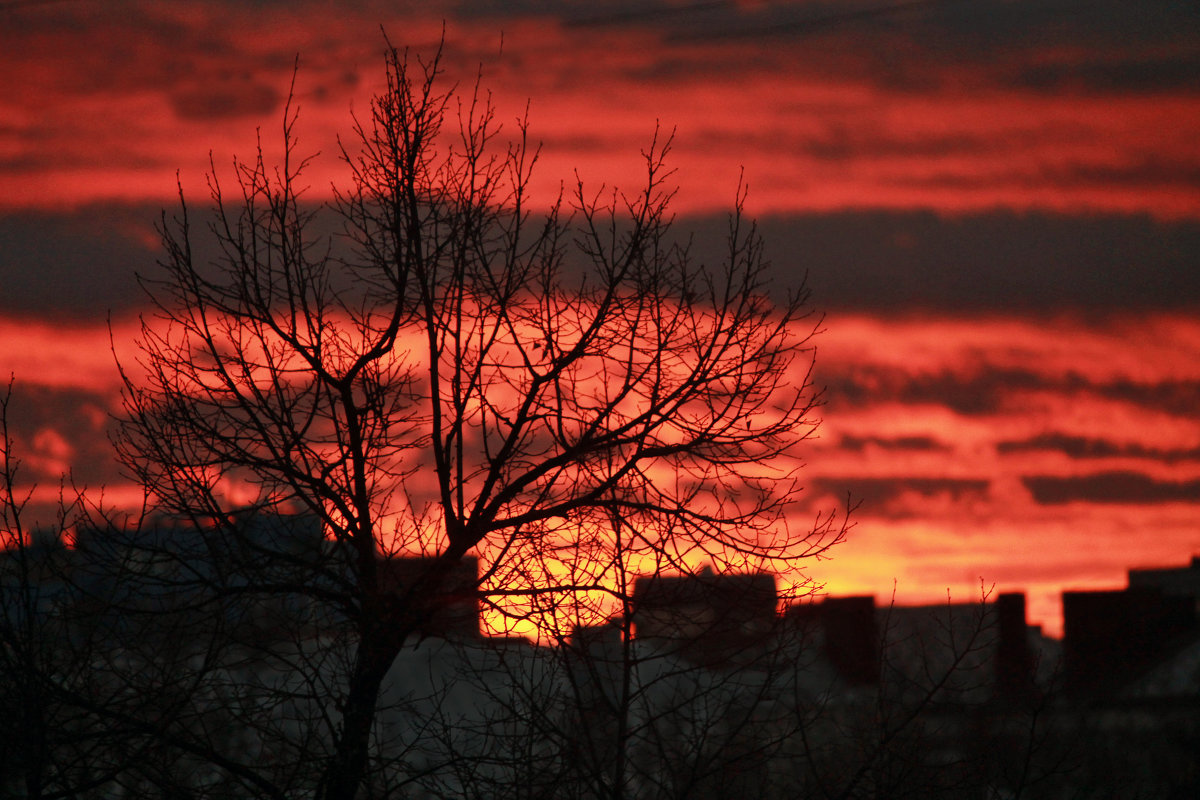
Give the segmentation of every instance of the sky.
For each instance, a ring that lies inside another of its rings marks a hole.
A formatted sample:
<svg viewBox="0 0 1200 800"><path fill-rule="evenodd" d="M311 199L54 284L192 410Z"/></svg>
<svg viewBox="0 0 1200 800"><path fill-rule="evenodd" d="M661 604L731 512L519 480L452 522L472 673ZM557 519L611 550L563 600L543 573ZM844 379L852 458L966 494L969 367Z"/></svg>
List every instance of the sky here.
<svg viewBox="0 0 1200 800"><path fill-rule="evenodd" d="M112 348L129 358L137 313L146 307L134 275L153 271L159 245L153 222L177 201L177 177L189 199L203 200L208 169L227 176L233 155L250 156L258 134L271 155L294 71L301 148L314 154L309 198L320 200L341 176L336 143L382 81L382 28L393 43L426 52L443 37L447 77L469 87L480 70L502 120L526 114L541 152L534 197L551 198L562 184L637 186L642 151L657 131L671 132L678 226L706 252L744 180L748 212L758 218L780 297L805 282L825 320L817 344L817 382L825 388L819 433L807 448L805 515L852 498L861 502L849 540L810 571L833 594L868 593L905 603L975 599L981 587L1028 592L1031 619L1058 633L1062 589L1123 587L1128 567L1183 564L1200 551L1200 120L1200 9L1184 0L847 0L779 2L667 2L660 0L396 2L0 0L0 239L0 374L17 379L12 412L26 479L50 497L63 470L117 500L137 495L114 470L104 430L118 405Z"/></svg>

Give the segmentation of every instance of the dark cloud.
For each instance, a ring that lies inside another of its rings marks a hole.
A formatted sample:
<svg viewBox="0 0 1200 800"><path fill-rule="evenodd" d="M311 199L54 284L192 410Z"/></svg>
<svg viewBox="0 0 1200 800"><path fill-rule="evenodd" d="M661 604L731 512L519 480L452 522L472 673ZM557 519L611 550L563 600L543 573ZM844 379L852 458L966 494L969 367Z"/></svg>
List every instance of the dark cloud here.
<svg viewBox="0 0 1200 800"><path fill-rule="evenodd" d="M152 268L159 252L153 226L160 210L149 206L95 205L68 212L34 211L12 212L0 215L0 311L42 317L49 315L102 318L110 312L118 312L142 306L145 299L135 280L135 272Z"/></svg>
<svg viewBox="0 0 1200 800"><path fill-rule="evenodd" d="M1096 92L1129 93L1149 93L1167 91L1200 91L1200 51L1162 56L1148 54L1142 61L1130 58L1116 59L1104 59L1097 56L1074 63L1040 63L1017 69L1012 74L1011 82L1016 86L1034 91L1058 94L1075 90L1086 89Z"/></svg>
<svg viewBox="0 0 1200 800"><path fill-rule="evenodd" d="M247 115L276 109L298 56L307 70L340 62L343 73L352 75L357 65L345 62L348 49L358 55L380 50L378 37L367 47L328 36L318 20L304 38L301 53L293 36L249 35L249 31L277 28L286 14L288 25L302 23L320 11L318 3L257 3L209 1L192 3L164 4L111 0L104 3L51 3L33 13L6 15L0 31L0 42L9 63L30 65L10 87L14 97L30 102L63 96L163 92L183 119L199 119ZM365 16L364 29L372 31L384 17ZM339 75L332 86L341 92L357 80L346 83Z"/></svg>
<svg viewBox="0 0 1200 800"><path fill-rule="evenodd" d="M966 375L950 372L915 375L905 370L867 364L842 365L826 361L819 365L818 379L825 386L825 396L831 408L838 409L869 406L884 402L920 405L940 405L963 415L982 415L998 412L1011 393L1025 389L1049 389L1053 384L1048 379L1031 371L993 369Z"/></svg>
<svg viewBox="0 0 1200 800"><path fill-rule="evenodd" d="M759 222L774 280L771 288L781 298L807 280L815 306L825 310L1053 312L1074 309L1101 313L1200 308L1200 221L1160 222L1138 216L1087 217L1002 213L946 218L922 212L847 212L767 217ZM0 213L0 311L30 313L102 314L136 307L143 300L132 275L152 267L160 252L153 227L161 212L158 206L103 204L66 212L27 211ZM943 392L953 406L986 411L971 399L999 388L1038 387L1040 379L1031 372L978 377L984 383L963 387L959 376L930 376L905 391L934 396ZM1191 382L1149 387L1135 384L1111 385L1105 392L1181 411L1200 402L1200 388ZM681 237L694 236L693 255L709 262L719 257L727 219L715 216L680 220L677 230ZM848 398L910 383L909 375L869 374L825 375L832 388Z"/></svg>
<svg viewBox="0 0 1200 800"><path fill-rule="evenodd" d="M883 310L953 309L958 311L1097 309L1128 311L1156 308L1192 308L1200 306L1200 221L1164 222L1141 216L1072 216L1037 213L983 213L953 217L917 212L847 212L767 217L759 225L782 290L795 285L805 274L818 307Z"/></svg>
<svg viewBox="0 0 1200 800"><path fill-rule="evenodd" d="M1027 189L1042 186L1053 186L1060 190L1096 188L1164 188L1200 198L1200 160L1193 158L1172 158L1155 155L1140 157L1128 163L1109 164L1074 162L1040 166L1033 170L1017 167L997 170L986 175L953 174L936 171L921 177L908 176L892 179L890 183L896 186L962 190L982 190L1014 187ZM883 140L864 142L857 148L852 141L843 147L836 145L826 151L819 142L814 144L813 153L836 160L846 160L867 156L903 154L906 143ZM961 154L990 152L998 156L1010 154L1014 150L1006 146L998 148L995 142L980 141L976 147L961 146L956 152ZM911 154L933 156L938 152L932 149L922 153L922 142L913 142Z"/></svg>
<svg viewBox="0 0 1200 800"><path fill-rule="evenodd" d="M1110 440L1054 433L1048 433L1028 439L1014 440L1004 440L997 443L997 450L1001 453L1018 453L1044 451L1060 452L1074 459L1133 458L1153 460L1171 464L1181 461L1200 460L1200 447L1182 448L1160 448L1132 442L1115 442Z"/></svg>
<svg viewBox="0 0 1200 800"><path fill-rule="evenodd" d="M55 469L52 447L47 442L60 441L70 448L70 478L79 485L101 486L116 483L121 478L108 437L116 397L109 394L76 388L47 387L25 382L19 376L13 386L9 409L10 434L14 440L14 455L21 463L20 482L24 485L35 483L51 487L65 476Z"/></svg>
<svg viewBox="0 0 1200 800"><path fill-rule="evenodd" d="M223 79L172 89L170 96L171 105L177 116L186 120L206 120L242 117L260 117L277 111L284 97L278 88L245 80Z"/></svg>
<svg viewBox="0 0 1200 800"><path fill-rule="evenodd" d="M28 147L32 152L24 152L8 157L0 156L0 174L11 175L44 175L55 170L74 169L85 171L98 167L95 152L88 151L78 140L72 140L56 131L33 128L12 137L23 145L39 142L43 147ZM141 170L151 170L177 167L176 163L151 155L136 147L124 148L118 144L105 150L103 167L110 168L120 167ZM61 148L50 152L44 146L47 141L56 141L61 144Z"/></svg>
<svg viewBox="0 0 1200 800"><path fill-rule="evenodd" d="M1200 381L1189 380L1167 381L1152 383L1137 383L1127 380L1117 380L1099 387L1099 395L1109 398L1134 403L1147 408L1182 416L1194 416L1200 409Z"/></svg>
<svg viewBox="0 0 1200 800"><path fill-rule="evenodd" d="M853 123L842 120L838 108L806 107L807 114L819 120L828 115L816 131L805 133L774 128L759 130L724 129L719 127L705 128L690 136L683 144L690 148L736 152L754 149L790 151L824 161L849 163L861 159L885 161L891 159L936 159L959 156L1011 157L1041 146L1078 143L1095 132L1079 126L1045 126L1023 131L1008 131L1000 138L993 132L940 134L923 131L919 133L898 131L878 120L865 126L860 118Z"/></svg>
<svg viewBox="0 0 1200 800"><path fill-rule="evenodd" d="M964 415L995 414L1011 393L1023 389L1043 389L1049 384L1042 376L1032 372L994 370L967 375L950 372L915 375L905 370L871 365L844 365L822 362L818 379L824 384L824 394L831 408L842 409L872 405L883 402L924 405L937 404Z"/></svg>
<svg viewBox="0 0 1200 800"><path fill-rule="evenodd" d="M1200 503L1200 480L1178 481L1161 481L1138 472L1117 471L1081 476L1055 476L1039 475L1022 477L1022 481L1032 494L1037 504L1056 505L1074 502L1083 502L1105 504L1154 504L1178 502Z"/></svg>
<svg viewBox="0 0 1200 800"><path fill-rule="evenodd" d="M818 365L818 380L825 388L825 397L831 407L840 408L869 406L881 402L921 405L940 405L963 415L991 414L1003 410L1016 393L1035 391L1067 398L1085 396L1126 403L1148 410L1189 417L1200 405L1200 382L1171 380L1141 383L1126 380L1096 381L1077 373L1054 375L1038 371L1035 366L1025 369L993 367L957 372L949 370L930 374L914 374L906 369L874 364L838 364L826 360Z"/></svg>
<svg viewBox="0 0 1200 800"><path fill-rule="evenodd" d="M838 444L839 449L857 452L861 452L869 447L887 450L903 450L929 452L941 452L951 450L946 445L929 436L912 436L890 437L842 435Z"/></svg>
<svg viewBox="0 0 1200 800"><path fill-rule="evenodd" d="M877 159L943 157L959 154L976 155L983 153L995 153L999 144L1007 151L1020 144L1009 140L997 142L994 137L974 137L960 134L948 135L923 135L919 138L902 139L889 135L886 130L867 131L845 125L832 125L825 134L799 143L799 149L817 158L828 161L850 161L865 157Z"/></svg>
<svg viewBox="0 0 1200 800"><path fill-rule="evenodd" d="M811 488L818 495L849 496L852 503L861 503L861 510L865 513L887 513L893 517L915 512L900 507L898 502L906 495L914 494L926 498L947 495L956 500L986 495L991 482L987 479L968 479L925 477L847 477L822 477L811 482Z"/></svg>
<svg viewBox="0 0 1200 800"><path fill-rule="evenodd" d="M1200 14L1191 4L1165 0L1133 4L1116 0L1047 0L1037 3L1014 3L1004 0L875 2L871 0L841 0L837 2L775 3L699 2L683 3L617 0L579 5L526 0L514 3L479 0L458 5L462 17L535 15L556 17L570 26L660 30L664 43L702 41L710 45L724 41L763 41L763 52L786 53L789 64L809 73L868 80L889 90L918 91L966 83L1040 91L1096 94L1200 89L1200 43L1194 33ZM665 54L657 78L679 70L676 56Z"/></svg>
<svg viewBox="0 0 1200 800"><path fill-rule="evenodd" d="M462 0L454 5L455 16L465 19L535 16L555 17L570 25L587 26L615 26L651 24L664 25L670 29L697 24L698 15L718 20L728 19L736 10L736 3L725 0L696 0L684 3L672 3L665 0L596 0L586 3L564 3L559 0Z"/></svg>

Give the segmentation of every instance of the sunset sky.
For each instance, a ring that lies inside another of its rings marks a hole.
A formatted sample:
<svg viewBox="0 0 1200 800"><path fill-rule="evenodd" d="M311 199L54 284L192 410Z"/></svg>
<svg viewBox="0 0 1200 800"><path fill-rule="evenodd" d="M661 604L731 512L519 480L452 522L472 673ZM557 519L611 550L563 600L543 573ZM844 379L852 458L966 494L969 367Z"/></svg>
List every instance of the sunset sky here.
<svg viewBox="0 0 1200 800"><path fill-rule="evenodd" d="M781 295L808 277L813 305L827 315L817 354L818 381L826 390L819 436L807 449L808 515L850 494L861 503L850 539L810 572L833 593L870 593L908 603L977 597L980 584L1029 592L1031 620L1059 632L1059 593L1065 588L1120 588L1130 566L1184 564L1200 549L1200 9L1183 0L875 0L692 2L652 0L403 2L0 0L0 375L17 377L13 415L26 477L50 498L64 469L119 500L132 494L114 471L104 432L118 396L107 320L117 349L128 348L143 300L133 276L155 267L157 212L175 202L177 170L188 196L201 201L210 157L226 176L232 155L251 156L257 128L273 151L295 63L301 150L321 153L309 174L315 201L342 178L336 141L383 80L381 24L392 41L428 51L444 33L448 76L469 86L480 67L503 120L528 112L533 138L543 143L535 196L548 199L575 180L636 188L642 150L659 127L673 131L678 223L702 252L716 240L743 174Z"/></svg>

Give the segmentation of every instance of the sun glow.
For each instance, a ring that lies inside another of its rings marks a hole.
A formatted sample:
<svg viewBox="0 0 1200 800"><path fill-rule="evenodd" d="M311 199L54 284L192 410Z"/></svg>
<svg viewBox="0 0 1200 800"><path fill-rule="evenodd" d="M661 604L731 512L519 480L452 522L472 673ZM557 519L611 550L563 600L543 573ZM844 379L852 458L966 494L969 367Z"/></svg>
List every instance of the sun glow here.
<svg viewBox="0 0 1200 800"><path fill-rule="evenodd" d="M1058 592L1065 588L1120 586L1128 566L1174 562L1200 550L1200 502L1171 500L1174 484L1200 479L1200 426L1187 399L1200 382L1195 349L1200 341L1200 323L1186 315L1150 315L1144 318L1030 320L858 315L840 317L818 339L817 382L828 387L817 435L799 447L794 464L808 499L786 521L797 530L808 530L815 514L861 499L849 537L820 560L806 559L804 572L829 592L889 594L894 581L898 602L927 602L976 596L980 580L1006 590L1029 590L1031 619L1058 631ZM54 400L14 406L18 450L26 454L26 478L40 484L34 503L52 504L57 497L57 473L81 458L90 459L94 485L105 485L108 503L141 505L141 491L102 463L105 410L115 413L118 382L109 341L128 342L137 322L116 319L112 340L105 325L56 326L0 317L0 332L5 342L0 368ZM428 552L428 538L410 522L421 519L437 491L429 475L418 471L406 478L406 501L388 511L385 527L402 537L380 546L408 553ZM1119 471L1146 475L1145 499L1127 498L1115 505L1089 493L1093 475ZM1075 481L1072 502L1050 505L1036 499L1028 483L1040 475ZM679 562L695 569L712 558L700 542L676 554ZM65 420L80 419L96 396L109 398L86 427L66 427ZM574 523L560 520L544 533L573 543ZM517 387L490 397L497 414L512 406ZM534 359L540 351L512 340L505 347ZM635 573L645 555L630 552L628 565ZM423 343L415 340L402 348L411 359ZM500 628L513 620L496 617L489 624Z"/></svg>

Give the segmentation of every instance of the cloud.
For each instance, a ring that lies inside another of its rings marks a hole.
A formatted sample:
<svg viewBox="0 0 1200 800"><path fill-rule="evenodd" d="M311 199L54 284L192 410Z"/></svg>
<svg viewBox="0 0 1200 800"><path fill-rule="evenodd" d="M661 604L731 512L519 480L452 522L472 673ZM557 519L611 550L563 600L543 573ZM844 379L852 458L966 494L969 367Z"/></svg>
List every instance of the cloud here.
<svg viewBox="0 0 1200 800"><path fill-rule="evenodd" d="M22 75L0 102L0 205L71 206L103 198L170 199L175 167L202 174L208 153L253 152L255 128L273 129L299 54L300 135L313 149L334 154L352 102L360 108L380 83L381 22L401 45L435 46L446 22L445 66L450 79L469 83L481 63L503 119L516 115L532 97L533 136L546 141L535 189L547 198L575 174L628 186L639 179L638 154L658 122L678 131L675 153L682 210L727 208L743 165L753 210L777 211L923 207L951 213L992 209L1146 212L1163 218L1200 217L1200 193L1189 178L1200 169L1194 146L1200 122L1195 86L1179 80L1200 49L1165 3L1123 10L1106 4L1103 15L1136 22L1122 39L1090 16L998 2L893 9L880 18L875 3L589 5L464 3L426 7L419 13L381 2L338 7L301 2L281 17L278 3L240 4L195 0L177 3L55 4L14 13L0 40L0 70ZM1046 13L1053 24L1028 37L1027 16ZM334 171L322 168L313 183L323 193ZM1040 69L1069 77L1036 80L1025 73Z"/></svg>
<svg viewBox="0 0 1200 800"><path fill-rule="evenodd" d="M509 14L557 15L566 25L594 29L649 28L661 32L664 48L702 41L711 48L732 42L753 43L776 59L819 76L837 75L867 81L883 89L917 92L950 86L1086 93L1196 89L1200 51L1191 32L1195 17L1178 3L1156 0L1133 7L1117 2L1088 3L1085 13L1072 2L1013 3L1002 0L982 0L970 3L881 3L870 0L841 0L837 2L773 3L642 3L612 2L588 5L586 9L536 2L511 4ZM502 12L496 3L462 3L461 9L487 10L494 17Z"/></svg>
<svg viewBox="0 0 1200 800"><path fill-rule="evenodd" d="M81 390L111 397L116 395L121 383L115 359L126 365L136 365L137 350L133 340L140 329L136 318L113 318L111 326L103 319L72 320L0 315L0 376L15 376L19 386L71 391Z"/></svg>
<svg viewBox="0 0 1200 800"><path fill-rule="evenodd" d="M1046 433L1032 438L1017 440L1003 440L996 443L997 451L1002 454L1016 454L1040 451L1054 451L1063 453L1074 460L1122 458L1144 459L1173 464L1182 461L1200 461L1200 446L1167 448L1151 446L1136 442L1118 441L1057 433Z"/></svg>
<svg viewBox="0 0 1200 800"><path fill-rule="evenodd" d="M150 272L161 249L154 225L160 209L147 205L110 205L90 206L67 212L29 211L0 214L0 286L0 312L37 317L59 316L103 318L111 312L118 313L143 305L146 299L135 281L135 272Z"/></svg>
<svg viewBox="0 0 1200 800"><path fill-rule="evenodd" d="M935 499L957 503L984 498L991 483L987 478L966 478L899 476L894 477L826 476L811 481L811 490L818 497L830 496L843 499L848 495L852 503L859 503L862 514L899 518L922 514L921 508Z"/></svg>
<svg viewBox="0 0 1200 800"><path fill-rule="evenodd" d="M814 576L835 591L883 591L898 577L902 603L935 600L953 585L956 597L973 597L981 577L1036 591L1036 619L1054 622L1057 593L1064 584L1080 585L1119 579L1130 564L1176 562L1200 546L1200 422L1195 416L1200 324L1191 314L1106 315L1029 318L1017 315L897 315L861 312L832 315L828 332L817 337L818 363L828 373L856 380L854 400L832 393L818 438L801 445L809 463L800 475L810 500L790 521L807 526L812 511L838 507L848 493L861 502L849 543L835 552L830 567L814 566ZM116 376L104 321L41 321L28 315L0 318L0 375L17 374L13 411L20 451L26 455L26 479L41 482L39 501L53 502L58 469L69 460L80 482L110 486L109 501L137 503L139 492L120 478L104 433L118 405ZM113 336L124 364L133 363L136 326L130 317L117 317Z"/></svg>
<svg viewBox="0 0 1200 800"><path fill-rule="evenodd" d="M1032 395L1053 395L1064 399L1085 402L1090 399L1135 405L1145 410L1184 416L1200 405L1200 381L1166 381L1151 383L1141 383L1125 380L1095 381L1078 374L1048 374L1035 368L1015 369L992 365L982 368L971 364L963 372L951 369L931 374L860 363L843 365L825 363L818 371L829 402L844 407L893 402L909 405L925 404L942 406L962 415L982 415L999 413L1015 403L1030 403Z"/></svg>
<svg viewBox="0 0 1200 800"><path fill-rule="evenodd" d="M1077 502L1113 504L1200 503L1200 479L1179 481L1157 480L1139 472L1116 471L1080 476L1062 476L1036 475L1023 478L1023 482L1033 495L1036 502L1045 505L1055 505Z"/></svg>
<svg viewBox="0 0 1200 800"><path fill-rule="evenodd" d="M184 120L205 120L246 117L261 118L275 112L281 107L283 95L279 87L256 82L246 76L240 79L225 78L194 83L189 86L173 88L170 93L171 106L177 116Z"/></svg>
<svg viewBox="0 0 1200 800"><path fill-rule="evenodd" d="M893 437L871 436L860 436L844 434L840 438L837 445L840 449L851 451L860 452L873 448L877 448L890 451L895 450L912 450L924 452L946 451L948 447L943 443L930 436L901 436Z"/></svg>
<svg viewBox="0 0 1200 800"><path fill-rule="evenodd" d="M27 376L19 376L14 384L10 402L8 423L14 440L14 455L21 463L18 478L22 485L37 483L54 489L69 472L76 482L95 486L122 483L107 436L116 400L113 392L76 387L57 387L42 385L29 381Z"/></svg>
<svg viewBox="0 0 1200 800"><path fill-rule="evenodd" d="M1040 311L1096 308L1129 311L1147 308L1200 307L1200 273L1194 268L1200 249L1200 225L1192 221L1159 222L1145 216L985 213L949 216L915 212L848 212L823 214L772 215L759 221L768 253L780 276L806 274L817 305L827 308L868 308L876 310L953 309L981 311L992 309Z"/></svg>
<svg viewBox="0 0 1200 800"><path fill-rule="evenodd" d="M818 373L826 388L826 394L830 403L839 407L870 405L888 402L910 405L926 404L942 406L962 415L981 415L997 413L1011 392L1016 390L1047 387L1047 381L1044 377L1030 371L987 370L980 373L964 374L948 371L937 374L913 374L909 371L865 364L842 365L825 363Z"/></svg>
<svg viewBox="0 0 1200 800"><path fill-rule="evenodd" d="M1130 92L1172 92L1182 90L1193 91L1200 90L1200 52L1194 51L1159 54L1151 51L1140 58L1104 58L1101 54L1089 53L1075 61L1057 61L1040 63L1014 70L1012 82L1019 87L1051 93L1084 89L1097 92L1125 93Z"/></svg>
<svg viewBox="0 0 1200 800"><path fill-rule="evenodd" d="M1115 309L1082 315L1069 309L1059 314L1034 315L994 312L977 316L946 312L837 312L826 318L828 331L819 341L822 358L833 365L846 364L851 375L859 370L898 371L917 378L953 373L963 381L992 371L1034 375L1017 384L1036 383L1047 378L1078 387L1109 385L1133 385L1188 384L1200 378L1200 328L1190 312L1150 311L1130 313Z"/></svg>
<svg viewBox="0 0 1200 800"><path fill-rule="evenodd" d="M1200 272L1194 268L1200 249L1200 221L1157 222L1145 216L1100 218L1003 213L948 217L912 212L773 215L758 222L771 267L772 289L780 299L806 279L816 307L834 311L833 322L854 311L912 313L920 308L931 314L953 311L1047 314L1070 310L1108 314L1134 314L1155 310L1200 308ZM134 308L144 300L132 275L152 271L161 247L153 227L163 208L174 209L178 200L168 197L157 203L96 203L69 210L12 210L0 216L0 312L102 314ZM693 237L696 260L718 261L727 222L723 215L680 218L676 225L681 238ZM857 375L826 373L832 389L852 394L863 381L894 381L878 371ZM1200 388L1187 382L1158 387L1159 402L1176 406L1194 401ZM194 213L202 215L205 198L194 173L184 178ZM947 389L957 406L972 400L954 397L954 380L930 380L928 391ZM1036 382L1014 364L1004 379L1031 388ZM1129 394L1145 393L1144 381L1125 388Z"/></svg>

